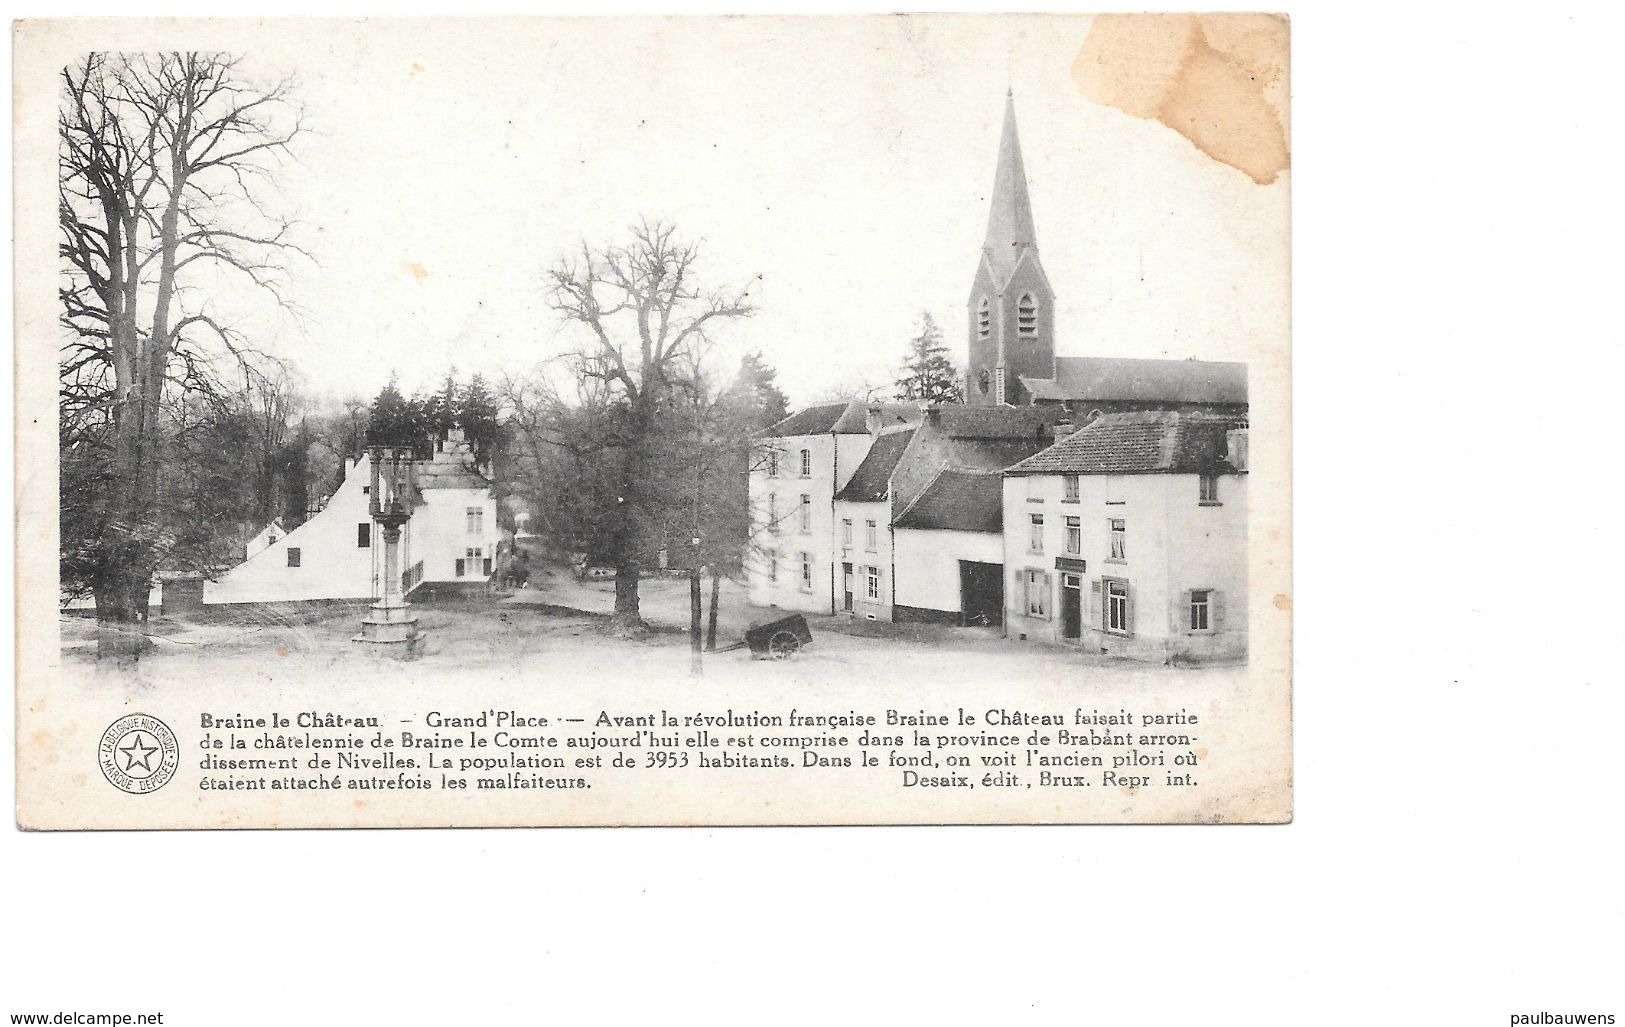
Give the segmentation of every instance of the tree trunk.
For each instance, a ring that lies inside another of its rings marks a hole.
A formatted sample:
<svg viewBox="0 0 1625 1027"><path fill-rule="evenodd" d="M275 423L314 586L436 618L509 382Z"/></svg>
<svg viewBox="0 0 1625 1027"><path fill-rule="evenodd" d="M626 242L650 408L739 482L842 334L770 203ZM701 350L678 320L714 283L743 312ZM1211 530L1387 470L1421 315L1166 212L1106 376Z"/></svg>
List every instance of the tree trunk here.
<svg viewBox="0 0 1625 1027"><path fill-rule="evenodd" d="M148 619L148 606L151 586L150 577L125 566L109 570L94 591L98 632L97 659L126 663L136 663L151 644L145 633Z"/></svg>
<svg viewBox="0 0 1625 1027"><path fill-rule="evenodd" d="M700 568L696 565L689 573L690 611L691 615L690 626L691 674L697 676L702 673L702 612Z"/></svg>
<svg viewBox="0 0 1625 1027"><path fill-rule="evenodd" d="M617 557L614 564L616 575L615 602L613 620L616 625L626 629L642 625L640 608L639 581L641 566L634 557Z"/></svg>
<svg viewBox="0 0 1625 1027"><path fill-rule="evenodd" d="M716 638L718 623L718 604L720 588L720 577L712 567L710 596L705 645L706 651L714 651L716 647Z"/></svg>

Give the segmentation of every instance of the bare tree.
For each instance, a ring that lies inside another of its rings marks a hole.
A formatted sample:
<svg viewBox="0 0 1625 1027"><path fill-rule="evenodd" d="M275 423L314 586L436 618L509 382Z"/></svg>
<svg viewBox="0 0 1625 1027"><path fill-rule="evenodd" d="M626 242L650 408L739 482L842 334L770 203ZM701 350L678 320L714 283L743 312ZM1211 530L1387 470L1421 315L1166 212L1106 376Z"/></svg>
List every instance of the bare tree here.
<svg viewBox="0 0 1625 1027"><path fill-rule="evenodd" d="M244 81L237 58L223 54L166 53L134 55L93 54L63 70L60 114L60 252L64 265L61 321L67 333L61 362L63 447L96 464L99 495L63 495L63 509L92 504L91 536L64 540L65 575L71 546L74 568L96 600L102 656L139 654L149 587L169 537L158 513L162 459L161 411L166 389L211 394L221 390L218 360L247 361L256 355L215 301L234 275L286 307L286 255L296 251L289 220L273 215L262 199L303 126L288 80L257 88Z"/></svg>
<svg viewBox="0 0 1625 1027"><path fill-rule="evenodd" d="M612 436L618 454L614 508L603 510L616 577L615 621L623 628L641 625L639 579L656 519L658 483L651 482L650 469L662 419L685 367L691 365L715 323L752 314L748 286L731 293L702 289L694 278L699 255L697 244L680 242L673 226L646 220L631 228L629 243L595 252L584 243L576 258L563 260L549 272L552 306L566 321L585 327L588 340L573 355L574 370L582 377L606 385L616 426Z"/></svg>

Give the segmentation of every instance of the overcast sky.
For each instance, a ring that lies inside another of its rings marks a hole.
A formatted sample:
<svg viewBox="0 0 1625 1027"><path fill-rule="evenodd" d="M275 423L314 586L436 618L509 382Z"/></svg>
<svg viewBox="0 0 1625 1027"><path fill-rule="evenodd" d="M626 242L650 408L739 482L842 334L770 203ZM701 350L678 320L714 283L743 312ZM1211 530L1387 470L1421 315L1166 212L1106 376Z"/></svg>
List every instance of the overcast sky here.
<svg viewBox="0 0 1625 1027"><path fill-rule="evenodd" d="M579 243L617 242L640 214L667 219L704 244L702 279L729 286L758 275L756 317L720 329L718 360L731 366L743 350L759 348L796 404L850 383L889 381L923 309L942 322L955 363L964 362L964 306L984 229L1007 84L1013 86L1043 259L1057 294L1060 354L1246 359L1252 346L1284 336L1287 175L1266 188L1209 159L1168 129L1083 100L1069 70L1087 31L1088 18L853 17L794 20L560 20L523 23L336 22L273 33L243 23L211 26L220 39L198 41L244 52L249 73L296 72L314 131L299 149L301 165L285 174L284 196L306 223L319 267L300 271L295 291L306 313L302 326L264 322L265 347L295 362L317 393L370 395L396 369L407 389L433 382L453 363L464 373L522 369L574 345L545 304L544 269Z"/></svg>

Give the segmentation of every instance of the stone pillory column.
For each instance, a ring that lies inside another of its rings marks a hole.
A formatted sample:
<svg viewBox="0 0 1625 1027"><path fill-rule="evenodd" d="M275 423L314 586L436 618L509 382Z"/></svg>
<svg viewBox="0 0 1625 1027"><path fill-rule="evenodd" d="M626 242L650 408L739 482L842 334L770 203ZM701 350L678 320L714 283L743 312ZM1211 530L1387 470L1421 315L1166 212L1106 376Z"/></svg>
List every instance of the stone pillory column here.
<svg viewBox="0 0 1625 1027"><path fill-rule="evenodd" d="M413 451L408 447L374 446L369 449L371 467L370 516L379 529L384 545L384 571L379 596L362 622L361 633L351 639L372 653L410 660L421 654L426 634L419 631L417 620L403 594L399 553L403 528L411 516L415 492Z"/></svg>

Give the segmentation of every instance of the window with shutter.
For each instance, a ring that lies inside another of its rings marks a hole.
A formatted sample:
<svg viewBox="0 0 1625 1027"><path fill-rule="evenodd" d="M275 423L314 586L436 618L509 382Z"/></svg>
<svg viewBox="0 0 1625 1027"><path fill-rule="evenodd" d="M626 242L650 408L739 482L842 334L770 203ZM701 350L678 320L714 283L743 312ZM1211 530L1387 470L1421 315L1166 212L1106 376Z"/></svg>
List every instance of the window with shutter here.
<svg viewBox="0 0 1625 1027"><path fill-rule="evenodd" d="M371 536L371 522L359 522L357 525L357 548L369 548Z"/></svg>
<svg viewBox="0 0 1625 1027"><path fill-rule="evenodd" d="M1049 613L1051 576L1047 573L1036 570L1026 571L1023 585L1027 617L1047 618Z"/></svg>
<svg viewBox="0 0 1625 1027"><path fill-rule="evenodd" d="M1186 629L1193 632L1206 632L1212 630L1211 605L1212 590L1207 589L1194 589L1185 593L1187 610Z"/></svg>

